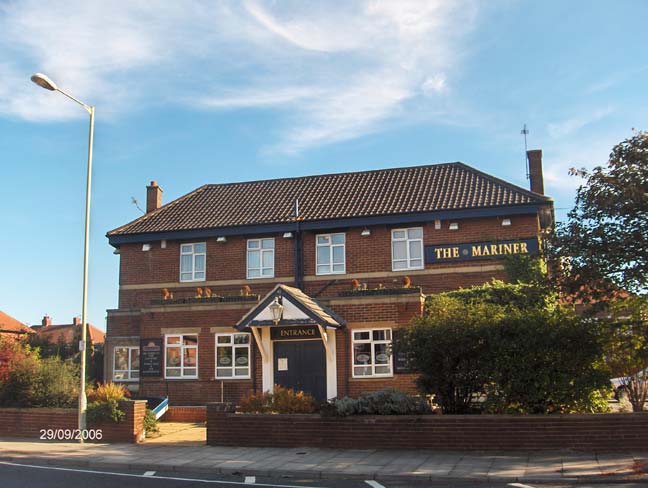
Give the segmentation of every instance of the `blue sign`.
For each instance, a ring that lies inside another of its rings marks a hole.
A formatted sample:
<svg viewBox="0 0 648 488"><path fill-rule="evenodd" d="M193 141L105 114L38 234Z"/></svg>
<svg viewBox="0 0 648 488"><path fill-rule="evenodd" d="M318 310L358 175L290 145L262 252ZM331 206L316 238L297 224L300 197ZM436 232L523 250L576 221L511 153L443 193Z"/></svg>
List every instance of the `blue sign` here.
<svg viewBox="0 0 648 488"><path fill-rule="evenodd" d="M535 238L531 239L525 239L455 244L425 245L425 263L444 263L458 261L490 259L494 259L501 258L508 255L537 255L539 249L538 240Z"/></svg>

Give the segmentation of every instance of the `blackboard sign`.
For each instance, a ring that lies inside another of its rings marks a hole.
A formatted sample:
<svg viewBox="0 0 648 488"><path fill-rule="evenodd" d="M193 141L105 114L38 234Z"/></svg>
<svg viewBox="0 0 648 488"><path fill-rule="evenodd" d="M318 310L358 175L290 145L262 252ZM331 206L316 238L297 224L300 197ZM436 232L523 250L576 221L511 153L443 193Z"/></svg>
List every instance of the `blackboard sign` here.
<svg viewBox="0 0 648 488"><path fill-rule="evenodd" d="M393 340L392 344L393 366L395 374L404 374L413 372L407 361L407 352L399 349L398 344L398 340L404 332L403 330L394 329L392 332Z"/></svg>
<svg viewBox="0 0 648 488"><path fill-rule="evenodd" d="M156 338L150 339L141 339L140 344L140 376L146 376L150 377L157 376L162 376L162 339Z"/></svg>
<svg viewBox="0 0 648 488"><path fill-rule="evenodd" d="M274 327L270 327L271 337L272 340L296 340L317 339L321 338L319 329L317 325L296 325L298 326Z"/></svg>

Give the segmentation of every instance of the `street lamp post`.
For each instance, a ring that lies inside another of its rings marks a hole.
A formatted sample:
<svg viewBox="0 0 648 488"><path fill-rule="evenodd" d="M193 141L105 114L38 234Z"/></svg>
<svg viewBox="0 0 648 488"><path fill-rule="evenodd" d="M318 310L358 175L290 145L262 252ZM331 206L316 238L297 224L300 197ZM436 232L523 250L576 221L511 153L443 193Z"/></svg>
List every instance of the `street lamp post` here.
<svg viewBox="0 0 648 488"><path fill-rule="evenodd" d="M94 123L95 107L88 105L69 94L60 88L48 77L41 73L36 73L30 78L34 83L50 91L57 91L79 104L89 113L89 134L87 168L86 193L85 218L84 245L83 286L82 311L82 332L79 347L81 363L78 417L78 427L80 431L79 440L83 443L83 432L86 428L86 420L87 400L85 388L86 376L86 354L87 332L87 296L88 274L90 208L91 196L91 185L94 127Z"/></svg>

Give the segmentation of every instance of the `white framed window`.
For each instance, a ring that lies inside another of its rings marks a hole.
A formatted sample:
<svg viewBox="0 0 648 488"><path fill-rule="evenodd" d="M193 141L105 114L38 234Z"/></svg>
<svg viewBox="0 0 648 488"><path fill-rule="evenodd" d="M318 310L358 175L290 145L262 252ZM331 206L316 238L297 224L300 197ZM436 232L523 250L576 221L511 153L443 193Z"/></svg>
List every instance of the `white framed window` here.
<svg viewBox="0 0 648 488"><path fill-rule="evenodd" d="M185 334L183 335L165 335L165 378L198 378L198 334Z"/></svg>
<svg viewBox="0 0 648 488"><path fill-rule="evenodd" d="M334 234L325 234L316 236L316 275L345 273L345 233L336 233Z"/></svg>
<svg viewBox="0 0 648 488"><path fill-rule="evenodd" d="M181 244L180 249L180 282L197 281L204 281L206 278L206 243L195 243Z"/></svg>
<svg viewBox="0 0 648 488"><path fill-rule="evenodd" d="M423 248L423 227L414 227L416 228L397 229L393 229L391 233L392 237L392 271L416 269L424 269Z"/></svg>
<svg viewBox="0 0 648 488"><path fill-rule="evenodd" d="M379 377L392 376L393 367L392 364L392 333L391 329L362 329L352 331L352 343L353 355L352 359L353 377Z"/></svg>
<svg viewBox="0 0 648 488"><path fill-rule="evenodd" d="M275 242L274 238L266 238L262 239L249 239L247 242L247 279L270 277L274 277L274 256Z"/></svg>
<svg viewBox="0 0 648 488"><path fill-rule="evenodd" d="M140 351L139 347L122 346L114 347L113 378L114 381L135 381L139 379L140 362L139 361Z"/></svg>
<svg viewBox="0 0 648 488"><path fill-rule="evenodd" d="M224 334L216 334L216 377L221 379L234 378L250 379L250 334L246 333L228 333Z"/></svg>

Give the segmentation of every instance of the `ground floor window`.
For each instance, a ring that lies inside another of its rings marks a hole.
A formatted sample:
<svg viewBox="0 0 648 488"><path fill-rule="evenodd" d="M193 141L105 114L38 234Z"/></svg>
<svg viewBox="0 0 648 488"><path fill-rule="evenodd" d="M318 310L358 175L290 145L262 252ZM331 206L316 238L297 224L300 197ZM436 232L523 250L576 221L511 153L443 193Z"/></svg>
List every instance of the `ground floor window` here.
<svg viewBox="0 0 648 488"><path fill-rule="evenodd" d="M353 377L371 377L392 376L392 354L391 356L392 336L391 329L368 329L366 330L352 330L353 361Z"/></svg>
<svg viewBox="0 0 648 488"><path fill-rule="evenodd" d="M129 381L139 379L139 347L129 347L119 346L114 348L113 379L115 381Z"/></svg>
<svg viewBox="0 0 648 488"><path fill-rule="evenodd" d="M167 378L197 378L198 364L198 338L197 334L186 334L182 335L165 335L165 348L166 366L165 370Z"/></svg>
<svg viewBox="0 0 648 488"><path fill-rule="evenodd" d="M216 334L216 378L250 378L250 334L244 333L232 333L230 334Z"/></svg>

